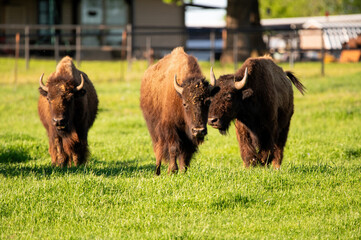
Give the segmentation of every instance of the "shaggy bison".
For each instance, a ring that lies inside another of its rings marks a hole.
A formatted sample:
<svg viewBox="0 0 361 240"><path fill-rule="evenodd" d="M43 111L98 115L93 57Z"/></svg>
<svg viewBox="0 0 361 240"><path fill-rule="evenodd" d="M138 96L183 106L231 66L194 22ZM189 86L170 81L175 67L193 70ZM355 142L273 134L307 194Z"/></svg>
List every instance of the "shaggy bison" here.
<svg viewBox="0 0 361 240"><path fill-rule="evenodd" d="M272 163L274 168L278 169L282 163L283 151L287 139L291 118L294 111L292 82L301 93L304 94L305 88L291 72L284 72L283 69L276 65L270 57L251 58L247 59L241 68L235 74L223 75L217 80L217 84L220 88L219 92L213 97L209 112L208 124L215 128L219 129L221 134L225 134L229 127L231 121L235 119L236 132L242 158L246 167L258 165L267 165ZM215 78L213 72L210 79Z"/></svg>
<svg viewBox="0 0 361 240"><path fill-rule="evenodd" d="M175 172L178 170L177 159L178 158L180 170L186 171L189 165L192 156L197 150L198 145L203 142L204 138L207 133L207 121L210 99L213 88L205 79L195 58L186 54L182 47L178 47L169 54L163 58L156 64L148 68L143 77L141 84L141 88L140 105L152 139L154 152L156 159L156 174L160 175L160 168L162 160L169 162L168 173Z"/></svg>
<svg viewBox="0 0 361 240"><path fill-rule="evenodd" d="M76 166L84 164L89 153L88 150L87 136L89 128L91 127L96 117L98 104L98 99L94 87L86 74L78 70L74 65L70 57L64 57L57 66L55 72L50 75L45 86L42 80L44 73L40 78L39 83L40 85L39 90L40 94L38 104L38 112L41 120L48 133L49 143L49 152L51 156L53 165L62 167L66 166L70 167L73 163Z"/></svg>

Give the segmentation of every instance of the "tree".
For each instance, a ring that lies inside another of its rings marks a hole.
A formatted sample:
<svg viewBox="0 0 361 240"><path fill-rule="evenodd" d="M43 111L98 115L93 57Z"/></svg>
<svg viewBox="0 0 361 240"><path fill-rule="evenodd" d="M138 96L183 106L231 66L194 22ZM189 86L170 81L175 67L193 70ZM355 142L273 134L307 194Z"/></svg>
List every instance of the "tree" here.
<svg viewBox="0 0 361 240"><path fill-rule="evenodd" d="M274 18L297 17L323 16L327 13L331 15L346 14L361 13L361 1L357 0L320 0L316 1L302 0L293 1L295 0L259 0L261 17L264 18Z"/></svg>
<svg viewBox="0 0 361 240"><path fill-rule="evenodd" d="M238 49L240 49L238 57L244 59L250 56L252 52L257 52L258 55L263 54L265 49L265 44L262 39L262 32L253 32L253 30L260 27L260 18L258 0L227 0L227 10L226 21L227 33L225 41L225 50L222 56L222 60L227 61L233 61L233 50L234 44L233 44L235 33L238 37L237 45ZM190 0L163 0L163 2L170 4L186 3L193 2ZM239 32L241 29L243 32ZM245 30L248 32L244 32Z"/></svg>
<svg viewBox="0 0 361 240"><path fill-rule="evenodd" d="M260 30L260 20L259 7L258 0L227 0L227 12L226 21L227 33L225 41L225 50L222 56L221 61L227 61L234 60L233 58L234 36L237 36L237 41L236 45L238 49L240 49L239 53L237 57L243 60L248 57L256 53L258 55L263 55L265 51L266 47L263 41L262 36L262 32L256 30Z"/></svg>

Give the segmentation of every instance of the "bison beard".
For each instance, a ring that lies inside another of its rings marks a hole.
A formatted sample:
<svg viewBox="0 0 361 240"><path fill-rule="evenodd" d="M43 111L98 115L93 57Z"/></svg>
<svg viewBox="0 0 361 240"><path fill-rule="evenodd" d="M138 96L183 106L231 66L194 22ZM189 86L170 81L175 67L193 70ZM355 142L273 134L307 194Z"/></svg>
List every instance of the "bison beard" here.
<svg viewBox="0 0 361 240"><path fill-rule="evenodd" d="M159 175L162 161L169 162L168 173L175 172L178 170L177 158L179 160L180 170L186 171L189 166L193 154L197 151L198 145L202 143L207 132L206 126L211 93L213 89L205 79L195 58L186 54L182 48L176 48L156 64L148 68L144 75L141 85L141 91L140 104L153 144L153 148L156 159L156 174Z"/></svg>
<svg viewBox="0 0 361 240"><path fill-rule="evenodd" d="M225 134L230 125L231 121L235 120L236 133L243 161L246 167L258 165L267 165L272 163L274 168L278 169L282 163L284 147L286 143L291 119L294 110L292 82L300 92L304 95L305 88L291 72L285 72L273 62L271 58L265 57L247 59L241 68L235 74L223 75L216 81L221 90L213 97L209 112L208 124L215 128L219 129L221 134Z"/></svg>
<svg viewBox="0 0 361 240"><path fill-rule="evenodd" d="M64 57L58 64L55 72L49 76L46 87L42 82L43 74L39 80L40 88L39 86L40 97L39 95L38 110L39 116L43 124L47 131L49 139L49 152L51 156L53 165L62 167L74 165L77 166L85 163L89 154L87 139L88 130L92 125L95 119L97 113L98 99L94 88L86 74L75 68L70 57Z"/></svg>

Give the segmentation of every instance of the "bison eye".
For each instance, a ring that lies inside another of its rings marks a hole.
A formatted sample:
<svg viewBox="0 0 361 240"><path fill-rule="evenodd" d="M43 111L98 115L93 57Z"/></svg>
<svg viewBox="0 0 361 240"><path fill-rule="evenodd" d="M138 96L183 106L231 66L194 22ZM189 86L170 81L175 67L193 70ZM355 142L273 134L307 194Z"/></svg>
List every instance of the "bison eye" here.
<svg viewBox="0 0 361 240"><path fill-rule="evenodd" d="M226 94L228 95L224 95L226 96L224 97L226 101L231 101L232 99L232 95L230 94Z"/></svg>

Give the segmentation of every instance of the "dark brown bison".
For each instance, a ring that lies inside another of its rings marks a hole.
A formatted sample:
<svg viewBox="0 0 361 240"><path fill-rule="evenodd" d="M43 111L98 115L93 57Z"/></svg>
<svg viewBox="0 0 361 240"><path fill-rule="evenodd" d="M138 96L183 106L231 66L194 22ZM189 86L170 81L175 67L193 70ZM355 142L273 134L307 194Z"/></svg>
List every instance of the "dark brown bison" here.
<svg viewBox="0 0 361 240"><path fill-rule="evenodd" d="M225 134L230 125L231 121L235 119L236 132L242 158L246 167L258 165L267 165L272 163L274 168L278 169L282 162L284 147L287 139L291 118L294 111L292 82L300 92L304 95L305 88L291 72L284 72L283 69L276 65L270 57L265 56L257 58L249 58L235 74L225 75L221 76L217 81L217 86L221 88L218 93L213 97L209 112L208 124L215 128L219 129L221 134ZM215 78L213 72L210 79Z"/></svg>
<svg viewBox="0 0 361 240"><path fill-rule="evenodd" d="M66 166L70 167L73 163L76 166L85 163L89 153L87 139L88 130L92 125L96 117L98 105L98 99L94 87L86 74L76 69L70 57L64 57L57 66L55 72L50 75L45 86L42 80L44 73L40 78L39 83L40 85L39 90L40 94L38 104L38 112L41 120L48 133L49 141L49 152L51 156L53 165L62 167Z"/></svg>
<svg viewBox="0 0 361 240"><path fill-rule="evenodd" d="M157 63L146 70L141 83L141 88L140 105L152 139L154 152L156 159L156 174L160 175L160 168L162 160L169 162L168 173L175 172L178 170L177 157L178 159L181 171L186 171L188 167L193 154L197 151L198 145L203 142L204 138L207 133L207 120L211 94L213 88L205 79L195 58L186 54L181 46L172 51L172 53L166 56Z"/></svg>

